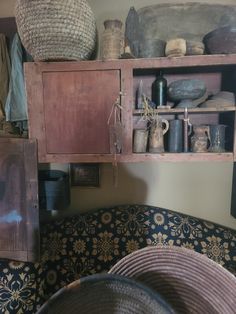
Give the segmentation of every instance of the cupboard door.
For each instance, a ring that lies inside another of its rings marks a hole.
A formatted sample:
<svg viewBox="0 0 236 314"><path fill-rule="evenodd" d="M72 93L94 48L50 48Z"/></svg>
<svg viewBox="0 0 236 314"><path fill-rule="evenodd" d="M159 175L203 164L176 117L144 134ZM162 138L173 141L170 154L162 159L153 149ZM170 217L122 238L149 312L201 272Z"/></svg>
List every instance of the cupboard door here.
<svg viewBox="0 0 236 314"><path fill-rule="evenodd" d="M0 139L0 235L0 258L5 258L24 261L34 261L38 259L39 237L38 197L37 162L36 142L32 140L12 139Z"/></svg>
<svg viewBox="0 0 236 314"><path fill-rule="evenodd" d="M114 103L119 96L120 88L120 74L119 70L80 70L82 71L44 72L42 77L43 89L43 95L46 150L47 154L110 154L108 120Z"/></svg>

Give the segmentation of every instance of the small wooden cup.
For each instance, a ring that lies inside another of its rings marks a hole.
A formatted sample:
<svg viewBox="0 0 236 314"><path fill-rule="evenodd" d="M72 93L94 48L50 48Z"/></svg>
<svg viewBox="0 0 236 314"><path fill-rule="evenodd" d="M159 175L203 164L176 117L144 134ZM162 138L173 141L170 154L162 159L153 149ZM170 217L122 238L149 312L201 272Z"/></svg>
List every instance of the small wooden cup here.
<svg viewBox="0 0 236 314"><path fill-rule="evenodd" d="M187 48L186 47L186 40L182 38L174 38L176 39L171 39L167 41L165 51L165 55L169 57L177 57L184 56L186 53Z"/></svg>

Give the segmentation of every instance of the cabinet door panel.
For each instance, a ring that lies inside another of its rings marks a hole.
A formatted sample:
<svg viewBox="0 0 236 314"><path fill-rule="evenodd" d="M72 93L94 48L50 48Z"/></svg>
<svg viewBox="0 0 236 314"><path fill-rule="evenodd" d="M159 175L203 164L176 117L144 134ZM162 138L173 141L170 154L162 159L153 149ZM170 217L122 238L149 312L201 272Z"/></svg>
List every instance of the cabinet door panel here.
<svg viewBox="0 0 236 314"><path fill-rule="evenodd" d="M118 70L91 71L55 72L43 72L43 83L44 115L46 139L46 153L51 154L75 153L82 154L106 154L110 153L109 140L109 132L108 119L114 103L119 96L120 88L120 73Z"/></svg>
<svg viewBox="0 0 236 314"><path fill-rule="evenodd" d="M17 139L18 140L8 139L0 139L0 235L0 258L6 258L25 261L33 261L38 258L39 236L38 201L37 166L36 143L33 141Z"/></svg>

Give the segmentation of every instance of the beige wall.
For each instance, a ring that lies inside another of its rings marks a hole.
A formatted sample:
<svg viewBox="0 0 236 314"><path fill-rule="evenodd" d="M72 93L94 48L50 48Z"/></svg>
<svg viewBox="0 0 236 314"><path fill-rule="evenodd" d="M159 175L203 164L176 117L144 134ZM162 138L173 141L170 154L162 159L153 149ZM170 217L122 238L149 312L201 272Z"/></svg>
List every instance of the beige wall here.
<svg viewBox="0 0 236 314"><path fill-rule="evenodd" d="M117 204L140 203L154 205L167 208L216 222L231 227L236 228L236 220L230 214L230 205L232 174L232 163L218 163L197 162L193 163L153 163L123 164L119 165L119 181L118 188L114 188L112 179L113 175L112 165L107 164L101 165L101 187L93 189L77 188L72 188L72 203L68 211L82 211L103 206L108 206ZM124 21L130 7L133 6L137 9L145 5L158 3L158 1L152 0L145 1L137 0L88 0L96 16L98 29L100 33L103 31L103 21L108 18L118 18ZM14 0L0 1L0 12L1 16L13 16ZM53 168L61 168L67 170L69 165L52 165ZM230 3L235 4L235 0L224 1L224 5ZM210 3L222 3L222 1L207 1ZM182 3L182 0L174 1Z"/></svg>
<svg viewBox="0 0 236 314"><path fill-rule="evenodd" d="M236 0L198 0L200 1L194 0L184 0L186 1L180 0L124 0L87 0L96 16L98 31L99 29L99 36L104 29L103 22L107 19L111 19L116 18L122 20L124 24L130 6L134 6L136 10L142 7L155 4L162 3L185 3L192 2L205 3L222 4L226 5L227 4L236 4Z"/></svg>
<svg viewBox="0 0 236 314"><path fill-rule="evenodd" d="M0 16L3 17L9 17L14 15L14 6L16 1L14 0L1 0L0 3Z"/></svg>

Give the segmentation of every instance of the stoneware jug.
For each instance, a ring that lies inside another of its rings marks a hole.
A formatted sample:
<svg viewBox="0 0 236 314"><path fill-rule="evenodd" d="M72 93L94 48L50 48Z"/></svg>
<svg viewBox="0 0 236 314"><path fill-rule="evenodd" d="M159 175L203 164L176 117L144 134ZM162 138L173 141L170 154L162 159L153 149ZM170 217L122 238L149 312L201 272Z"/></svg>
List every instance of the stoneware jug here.
<svg viewBox="0 0 236 314"><path fill-rule="evenodd" d="M152 120L151 124L149 140L149 152L152 153L163 153L164 151L164 142L163 138L164 134L168 131L169 127L169 122L165 119L160 118L158 115ZM163 127L164 125L164 129Z"/></svg>
<svg viewBox="0 0 236 314"><path fill-rule="evenodd" d="M194 125L193 128L193 135L191 138L191 148L192 152L198 153L203 152L207 152L210 143L210 139L209 126L205 125Z"/></svg>

